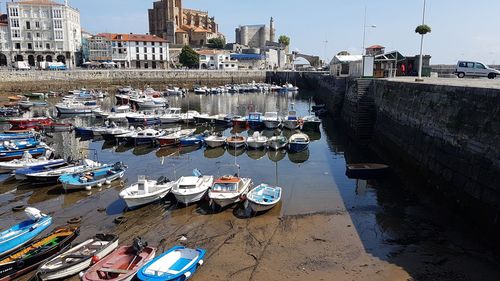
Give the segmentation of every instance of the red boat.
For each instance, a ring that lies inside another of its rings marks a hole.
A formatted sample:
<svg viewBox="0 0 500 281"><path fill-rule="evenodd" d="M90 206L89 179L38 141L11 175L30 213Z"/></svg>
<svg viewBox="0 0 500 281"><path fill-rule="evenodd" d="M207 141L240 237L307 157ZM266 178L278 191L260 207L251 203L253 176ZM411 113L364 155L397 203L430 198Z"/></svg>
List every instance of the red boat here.
<svg viewBox="0 0 500 281"><path fill-rule="evenodd" d="M53 124L54 122L51 118L47 117L39 117L35 118L20 118L8 120L11 125L11 130L26 130L33 129L38 130L42 129L43 126L48 126Z"/></svg>
<svg viewBox="0 0 500 281"><path fill-rule="evenodd" d="M82 278L83 281L90 281L113 280L119 281L126 280L131 280L139 269L155 257L156 249L143 244L140 240L134 239L134 246L124 246L120 247L106 257L99 261L86 271Z"/></svg>

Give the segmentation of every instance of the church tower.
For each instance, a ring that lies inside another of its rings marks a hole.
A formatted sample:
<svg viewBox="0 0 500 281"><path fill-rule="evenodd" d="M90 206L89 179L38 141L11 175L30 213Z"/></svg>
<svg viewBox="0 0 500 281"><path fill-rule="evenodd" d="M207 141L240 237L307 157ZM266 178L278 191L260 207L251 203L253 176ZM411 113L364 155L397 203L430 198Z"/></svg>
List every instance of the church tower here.
<svg viewBox="0 0 500 281"><path fill-rule="evenodd" d="M275 32L274 21L273 17L271 17L270 22L270 39L269 41L271 42L275 42Z"/></svg>

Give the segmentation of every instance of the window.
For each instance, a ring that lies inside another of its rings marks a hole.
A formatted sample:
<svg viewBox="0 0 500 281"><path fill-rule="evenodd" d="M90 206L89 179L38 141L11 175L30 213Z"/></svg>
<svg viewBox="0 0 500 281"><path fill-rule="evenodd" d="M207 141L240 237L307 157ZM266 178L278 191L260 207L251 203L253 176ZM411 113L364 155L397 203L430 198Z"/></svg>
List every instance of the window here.
<svg viewBox="0 0 500 281"><path fill-rule="evenodd" d="M51 47L50 43L46 43L46 49L50 49Z"/></svg>
<svg viewBox="0 0 500 281"><path fill-rule="evenodd" d="M10 8L10 16L17 17L19 16L18 8Z"/></svg>
<svg viewBox="0 0 500 281"><path fill-rule="evenodd" d="M27 43L27 48L30 50L34 49L33 48L32 43Z"/></svg>
<svg viewBox="0 0 500 281"><path fill-rule="evenodd" d="M476 69L486 69L486 68L483 64L479 63L476 63L475 66Z"/></svg>
<svg viewBox="0 0 500 281"><path fill-rule="evenodd" d="M145 62L144 64L144 68L147 69L148 69L148 62Z"/></svg>
<svg viewBox="0 0 500 281"><path fill-rule="evenodd" d="M160 60L163 61L163 54L160 54Z"/></svg>
<svg viewBox="0 0 500 281"><path fill-rule="evenodd" d="M140 52L139 47L136 47L136 53L139 53Z"/></svg>
<svg viewBox="0 0 500 281"><path fill-rule="evenodd" d="M21 49L21 44L19 43L15 43L15 49L19 49L17 50Z"/></svg>
<svg viewBox="0 0 500 281"><path fill-rule="evenodd" d="M54 28L58 29L62 29L62 20L54 20Z"/></svg>
<svg viewBox="0 0 500 281"><path fill-rule="evenodd" d="M28 20L26 23L26 29L30 30L31 28L31 24Z"/></svg>
<svg viewBox="0 0 500 281"><path fill-rule="evenodd" d="M139 59L137 62L136 60L136 68L139 69L141 68Z"/></svg>
<svg viewBox="0 0 500 281"><path fill-rule="evenodd" d="M55 40L62 40L63 38L63 31L61 30L56 30L55 33Z"/></svg>
<svg viewBox="0 0 500 281"><path fill-rule="evenodd" d="M154 46L152 49L152 53L155 53L156 49Z"/></svg>
<svg viewBox="0 0 500 281"><path fill-rule="evenodd" d="M155 61L156 59L155 55L153 53L152 58L152 60Z"/></svg>
<svg viewBox="0 0 500 281"><path fill-rule="evenodd" d="M139 61L140 59L140 55L138 53L136 56L136 60Z"/></svg>
<svg viewBox="0 0 500 281"><path fill-rule="evenodd" d="M163 48L160 48L160 53L163 54Z"/></svg>
<svg viewBox="0 0 500 281"><path fill-rule="evenodd" d="M41 38L41 34L38 32L36 32L36 38Z"/></svg>
<svg viewBox="0 0 500 281"><path fill-rule="evenodd" d="M31 40L32 40L32 36L31 32L28 32L27 34L27 38Z"/></svg>
<svg viewBox="0 0 500 281"><path fill-rule="evenodd" d="M19 19L11 19L11 27L13 28L17 28L21 27L19 25Z"/></svg>
<svg viewBox="0 0 500 281"><path fill-rule="evenodd" d="M147 53L147 47L142 48L144 49L144 53Z"/></svg>
<svg viewBox="0 0 500 281"><path fill-rule="evenodd" d="M467 67L470 68L474 68L474 63L472 62L467 62Z"/></svg>
<svg viewBox="0 0 500 281"><path fill-rule="evenodd" d="M152 42L151 45L154 46L155 46L155 42Z"/></svg>
<svg viewBox="0 0 500 281"><path fill-rule="evenodd" d="M20 38L20 30L14 29L12 31L12 37L15 38Z"/></svg>
<svg viewBox="0 0 500 281"><path fill-rule="evenodd" d="M144 60L148 60L148 58L147 54L144 54Z"/></svg>
<svg viewBox="0 0 500 281"><path fill-rule="evenodd" d="M53 10L53 18L62 18L62 11L60 10Z"/></svg>
<svg viewBox="0 0 500 281"><path fill-rule="evenodd" d="M155 69L157 68L156 62L152 62L152 68Z"/></svg>

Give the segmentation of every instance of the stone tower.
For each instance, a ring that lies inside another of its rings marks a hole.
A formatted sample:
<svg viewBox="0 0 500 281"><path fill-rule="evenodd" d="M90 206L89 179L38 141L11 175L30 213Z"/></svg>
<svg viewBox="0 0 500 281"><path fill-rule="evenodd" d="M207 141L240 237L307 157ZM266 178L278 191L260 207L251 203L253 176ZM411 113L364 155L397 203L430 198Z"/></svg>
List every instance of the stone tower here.
<svg viewBox="0 0 500 281"><path fill-rule="evenodd" d="M270 22L270 39L269 41L271 42L275 42L275 32L274 21L273 17L271 17Z"/></svg>

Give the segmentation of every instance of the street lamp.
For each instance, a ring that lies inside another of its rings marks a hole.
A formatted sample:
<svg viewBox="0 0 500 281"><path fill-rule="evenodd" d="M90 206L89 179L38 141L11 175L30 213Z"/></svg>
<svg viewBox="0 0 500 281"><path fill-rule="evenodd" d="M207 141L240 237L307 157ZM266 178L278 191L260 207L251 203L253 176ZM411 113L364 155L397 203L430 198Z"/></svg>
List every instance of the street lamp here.
<svg viewBox="0 0 500 281"><path fill-rule="evenodd" d="M367 9L365 5L364 17L363 32L363 38L362 55L366 54L365 53L365 45L366 33L366 29L367 27L372 28L376 28L377 26L373 24L371 25L366 25Z"/></svg>
<svg viewBox="0 0 500 281"><path fill-rule="evenodd" d="M419 63L418 80L422 80L423 56L423 50L424 34L421 34L421 41L420 52ZM422 19L422 25L426 24L425 23L425 16L426 4L426 0L424 0L423 10Z"/></svg>

